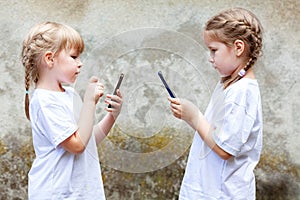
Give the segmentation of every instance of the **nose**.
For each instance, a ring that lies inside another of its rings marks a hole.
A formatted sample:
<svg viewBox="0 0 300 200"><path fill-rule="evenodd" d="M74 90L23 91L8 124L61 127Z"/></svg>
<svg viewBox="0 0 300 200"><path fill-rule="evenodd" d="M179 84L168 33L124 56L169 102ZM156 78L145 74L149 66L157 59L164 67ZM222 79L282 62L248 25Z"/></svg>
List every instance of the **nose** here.
<svg viewBox="0 0 300 200"><path fill-rule="evenodd" d="M78 59L77 57L76 61L79 68L81 68L83 64L82 63L79 57Z"/></svg>
<svg viewBox="0 0 300 200"><path fill-rule="evenodd" d="M210 53L209 51L207 55L208 59L208 62L213 63L214 63L214 53L210 51Z"/></svg>

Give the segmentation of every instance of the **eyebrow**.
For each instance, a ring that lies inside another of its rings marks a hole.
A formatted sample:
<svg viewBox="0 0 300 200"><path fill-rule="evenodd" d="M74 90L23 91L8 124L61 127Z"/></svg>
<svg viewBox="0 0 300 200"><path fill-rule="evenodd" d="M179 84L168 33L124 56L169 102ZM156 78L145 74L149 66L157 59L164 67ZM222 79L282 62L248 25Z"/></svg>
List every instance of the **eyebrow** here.
<svg viewBox="0 0 300 200"><path fill-rule="evenodd" d="M208 45L207 48L212 49L216 49L217 47L212 45Z"/></svg>

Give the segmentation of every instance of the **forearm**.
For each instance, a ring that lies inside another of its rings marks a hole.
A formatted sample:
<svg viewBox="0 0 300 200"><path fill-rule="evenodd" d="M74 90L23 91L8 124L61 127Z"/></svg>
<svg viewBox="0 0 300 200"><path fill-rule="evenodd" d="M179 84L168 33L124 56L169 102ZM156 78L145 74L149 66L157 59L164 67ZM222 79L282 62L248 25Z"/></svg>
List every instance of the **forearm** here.
<svg viewBox="0 0 300 200"><path fill-rule="evenodd" d="M205 118L201 112L199 112L198 119L197 119L193 122L189 123L198 133L202 139L207 145L209 147L223 159L226 160L233 156L226 152L217 145L214 140L212 134L214 130L214 129Z"/></svg>
<svg viewBox="0 0 300 200"><path fill-rule="evenodd" d="M93 128L94 122L95 104L93 101L86 101L88 102L84 102L81 110L80 117L78 123L78 127L77 134L79 137L83 145L86 146L90 139Z"/></svg>
<svg viewBox="0 0 300 200"><path fill-rule="evenodd" d="M111 112L109 112L99 123L95 125L93 130L95 135L97 145L98 144L108 135L108 134L114 124L116 119L115 118Z"/></svg>
<svg viewBox="0 0 300 200"><path fill-rule="evenodd" d="M216 145L212 137L212 127L209 123L205 118L201 112L200 111L196 118L192 121L191 122L187 121L188 124L195 130L196 130L202 139L210 148L212 148Z"/></svg>
<svg viewBox="0 0 300 200"><path fill-rule="evenodd" d="M217 145L214 140L212 136L214 129L205 118L203 115L195 105L189 101L185 99L171 98L169 97L168 99L171 103L171 109L173 113L174 116L187 122L193 129L197 131L204 142L223 159L227 160L232 156L226 152Z"/></svg>

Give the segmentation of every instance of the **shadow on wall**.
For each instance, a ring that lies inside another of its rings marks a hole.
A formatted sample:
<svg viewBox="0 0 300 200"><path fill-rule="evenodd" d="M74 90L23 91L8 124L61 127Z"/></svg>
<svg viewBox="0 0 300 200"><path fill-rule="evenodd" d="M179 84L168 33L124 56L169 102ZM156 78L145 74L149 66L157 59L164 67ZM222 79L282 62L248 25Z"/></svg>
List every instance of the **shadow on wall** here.
<svg viewBox="0 0 300 200"><path fill-rule="evenodd" d="M272 148L265 147L262 153L260 161L255 171L257 186L257 199L263 200L267 199L286 200L286 199L293 200L299 199L300 195L300 179L299 174L300 166L297 166L292 163L290 157L287 152L282 152L280 153L272 151Z"/></svg>

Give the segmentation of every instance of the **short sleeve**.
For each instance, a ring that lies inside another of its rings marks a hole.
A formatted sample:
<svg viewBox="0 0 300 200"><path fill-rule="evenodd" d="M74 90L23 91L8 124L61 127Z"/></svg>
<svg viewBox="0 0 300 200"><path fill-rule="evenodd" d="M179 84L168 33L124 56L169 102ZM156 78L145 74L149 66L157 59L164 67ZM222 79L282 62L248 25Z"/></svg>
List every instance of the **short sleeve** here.
<svg viewBox="0 0 300 200"><path fill-rule="evenodd" d="M245 106L234 104L236 103L232 102L225 105L225 111L222 126L216 128L213 134L213 137L217 145L227 152L234 156L236 156L241 153L242 147L246 144L248 140L253 126L255 121L252 116L249 115Z"/></svg>
<svg viewBox="0 0 300 200"><path fill-rule="evenodd" d="M218 110L218 122L213 133L214 142L224 150L234 156L240 155L250 150L256 142L258 136L256 135L258 134L256 129L261 126L260 120L261 112L261 105L259 88L256 80L250 79L245 78L240 80L223 91L224 97L224 103L215 104L217 108L214 108L214 111Z"/></svg>
<svg viewBox="0 0 300 200"><path fill-rule="evenodd" d="M66 106L54 104L48 104L40 109L38 113L37 118L36 124L45 136L55 148L62 142L73 134L77 129L77 125L73 114Z"/></svg>

